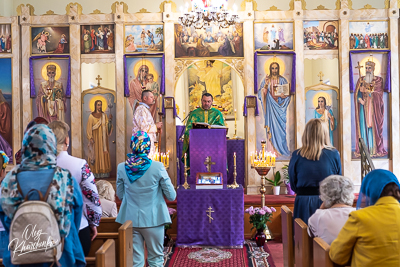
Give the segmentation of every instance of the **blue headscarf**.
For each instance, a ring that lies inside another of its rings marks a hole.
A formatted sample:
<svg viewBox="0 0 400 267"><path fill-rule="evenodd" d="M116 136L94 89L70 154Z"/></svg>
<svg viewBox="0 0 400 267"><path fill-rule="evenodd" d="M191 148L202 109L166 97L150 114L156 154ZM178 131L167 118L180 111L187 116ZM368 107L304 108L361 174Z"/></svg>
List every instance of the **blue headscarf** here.
<svg viewBox="0 0 400 267"><path fill-rule="evenodd" d="M395 183L400 187L397 177L391 172L387 170L378 169L372 171L365 176L363 180L361 185L360 192L357 203L357 209L373 205L377 202L381 195L383 190L387 184L391 183Z"/></svg>
<svg viewBox="0 0 400 267"><path fill-rule="evenodd" d="M125 167L126 173L130 182L132 183L136 180L143 176L143 175L151 165L152 160L147 157L150 152L151 142L150 138L146 132L142 131L138 131L138 132L134 134L131 138L131 142L130 146L132 150L132 153L127 154L128 158L125 163Z"/></svg>

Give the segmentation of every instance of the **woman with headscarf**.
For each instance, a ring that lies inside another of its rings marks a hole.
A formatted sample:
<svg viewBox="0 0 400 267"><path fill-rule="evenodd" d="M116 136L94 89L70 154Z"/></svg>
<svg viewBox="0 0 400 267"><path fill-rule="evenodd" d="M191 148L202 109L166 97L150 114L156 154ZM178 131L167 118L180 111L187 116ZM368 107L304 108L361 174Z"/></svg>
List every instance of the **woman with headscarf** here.
<svg viewBox="0 0 400 267"><path fill-rule="evenodd" d="M400 206L399 202L400 198L400 185L396 176L390 171L378 169L372 171L364 177L361 186L356 211L351 212L347 221L341 230L338 236L331 245L329 254L333 262L342 265L348 265L351 259L351 266L361 266L365 267L374 266L400 266Z"/></svg>
<svg viewBox="0 0 400 267"><path fill-rule="evenodd" d="M35 119L28 123L28 124L24 132L24 134L33 126L37 124L42 124L47 125L48 123L48 121L42 117L36 117ZM16 164L20 164L22 159L21 148L15 155Z"/></svg>
<svg viewBox="0 0 400 267"><path fill-rule="evenodd" d="M171 224L171 220L166 203L165 204L164 196L170 201L175 200L176 194L175 190L167 173L162 163L156 161L152 161L148 156L150 151L151 142L146 132L139 131L132 136L130 145L132 152L127 155L128 159L124 162L119 164L117 170L117 195L122 201L122 203L116 221L122 224L131 219L133 226L133 257L134 267L144 266L144 242L145 240L148 254L147 259L150 266L157 267L163 265L163 250L164 228L164 224Z"/></svg>
<svg viewBox="0 0 400 267"><path fill-rule="evenodd" d="M82 212L82 196L78 184L69 171L56 166L56 137L52 131L48 126L41 124L37 124L30 128L24 135L22 146L22 162L6 175L2 183L1 205L0 216L8 234L10 231L11 222L20 204L24 203L24 198L27 196L29 200L39 200L38 193L27 194L33 189L40 191L44 195L49 188L49 196L46 201L53 210L58 226L61 238L64 238L64 245L61 257L59 263L63 266L85 266L85 260L81 243L79 242L78 231L80 225ZM16 255L10 255L10 250L5 250L3 257L3 264L6 266L16 266L11 264L11 257ZM50 266L51 263L34 264L34 266ZM37 225L35 230L40 232L40 225ZM29 253L18 256L31 255Z"/></svg>

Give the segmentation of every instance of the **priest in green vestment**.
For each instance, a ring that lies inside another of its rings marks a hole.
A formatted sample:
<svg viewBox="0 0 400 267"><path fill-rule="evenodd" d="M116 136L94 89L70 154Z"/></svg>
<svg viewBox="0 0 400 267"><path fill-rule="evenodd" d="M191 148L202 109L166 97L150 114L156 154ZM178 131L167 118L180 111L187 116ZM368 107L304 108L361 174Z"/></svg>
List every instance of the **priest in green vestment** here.
<svg viewBox="0 0 400 267"><path fill-rule="evenodd" d="M193 127L192 123L199 122L207 123L210 125L216 125L225 126L223 114L217 109L213 108L212 109L213 97L210 93L204 93L201 100L202 106L196 109L191 112L186 123L186 128L184 136L183 150L182 155L182 160L186 152L187 154L187 164L189 167L189 132Z"/></svg>

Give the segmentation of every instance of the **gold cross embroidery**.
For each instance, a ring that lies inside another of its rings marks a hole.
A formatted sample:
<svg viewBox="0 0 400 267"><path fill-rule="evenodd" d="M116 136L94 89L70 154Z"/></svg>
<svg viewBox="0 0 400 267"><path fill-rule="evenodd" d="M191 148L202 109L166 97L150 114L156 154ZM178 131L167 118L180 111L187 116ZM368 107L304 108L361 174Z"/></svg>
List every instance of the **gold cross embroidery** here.
<svg viewBox="0 0 400 267"><path fill-rule="evenodd" d="M211 213L215 211L212 211L211 205L208 209L207 211L206 209L206 213L208 213L207 216L208 218L209 216L209 222L210 224L212 219L213 221L214 217L213 219L211 215L213 215Z"/></svg>

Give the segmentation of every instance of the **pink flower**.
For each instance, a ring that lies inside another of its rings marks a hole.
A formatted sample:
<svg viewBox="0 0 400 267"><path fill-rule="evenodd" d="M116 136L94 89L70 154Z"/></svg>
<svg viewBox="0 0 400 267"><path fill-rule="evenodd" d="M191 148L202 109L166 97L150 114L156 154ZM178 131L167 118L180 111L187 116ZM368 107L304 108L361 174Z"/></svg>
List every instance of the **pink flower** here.
<svg viewBox="0 0 400 267"><path fill-rule="evenodd" d="M172 215L177 211L175 209L171 208L168 207L168 211L170 215Z"/></svg>
<svg viewBox="0 0 400 267"><path fill-rule="evenodd" d="M249 209L249 210L253 210L253 206L252 205Z"/></svg>
<svg viewBox="0 0 400 267"><path fill-rule="evenodd" d="M256 212L252 209L250 210L249 211L250 216L254 215L255 213Z"/></svg>
<svg viewBox="0 0 400 267"><path fill-rule="evenodd" d="M273 207L271 207L271 210L274 212L276 212L276 209Z"/></svg>
<svg viewBox="0 0 400 267"><path fill-rule="evenodd" d="M267 207L268 208L264 209L267 213L272 213L272 210L271 209Z"/></svg>
<svg viewBox="0 0 400 267"><path fill-rule="evenodd" d="M261 215L265 215L266 212L262 209L261 209L257 212Z"/></svg>

